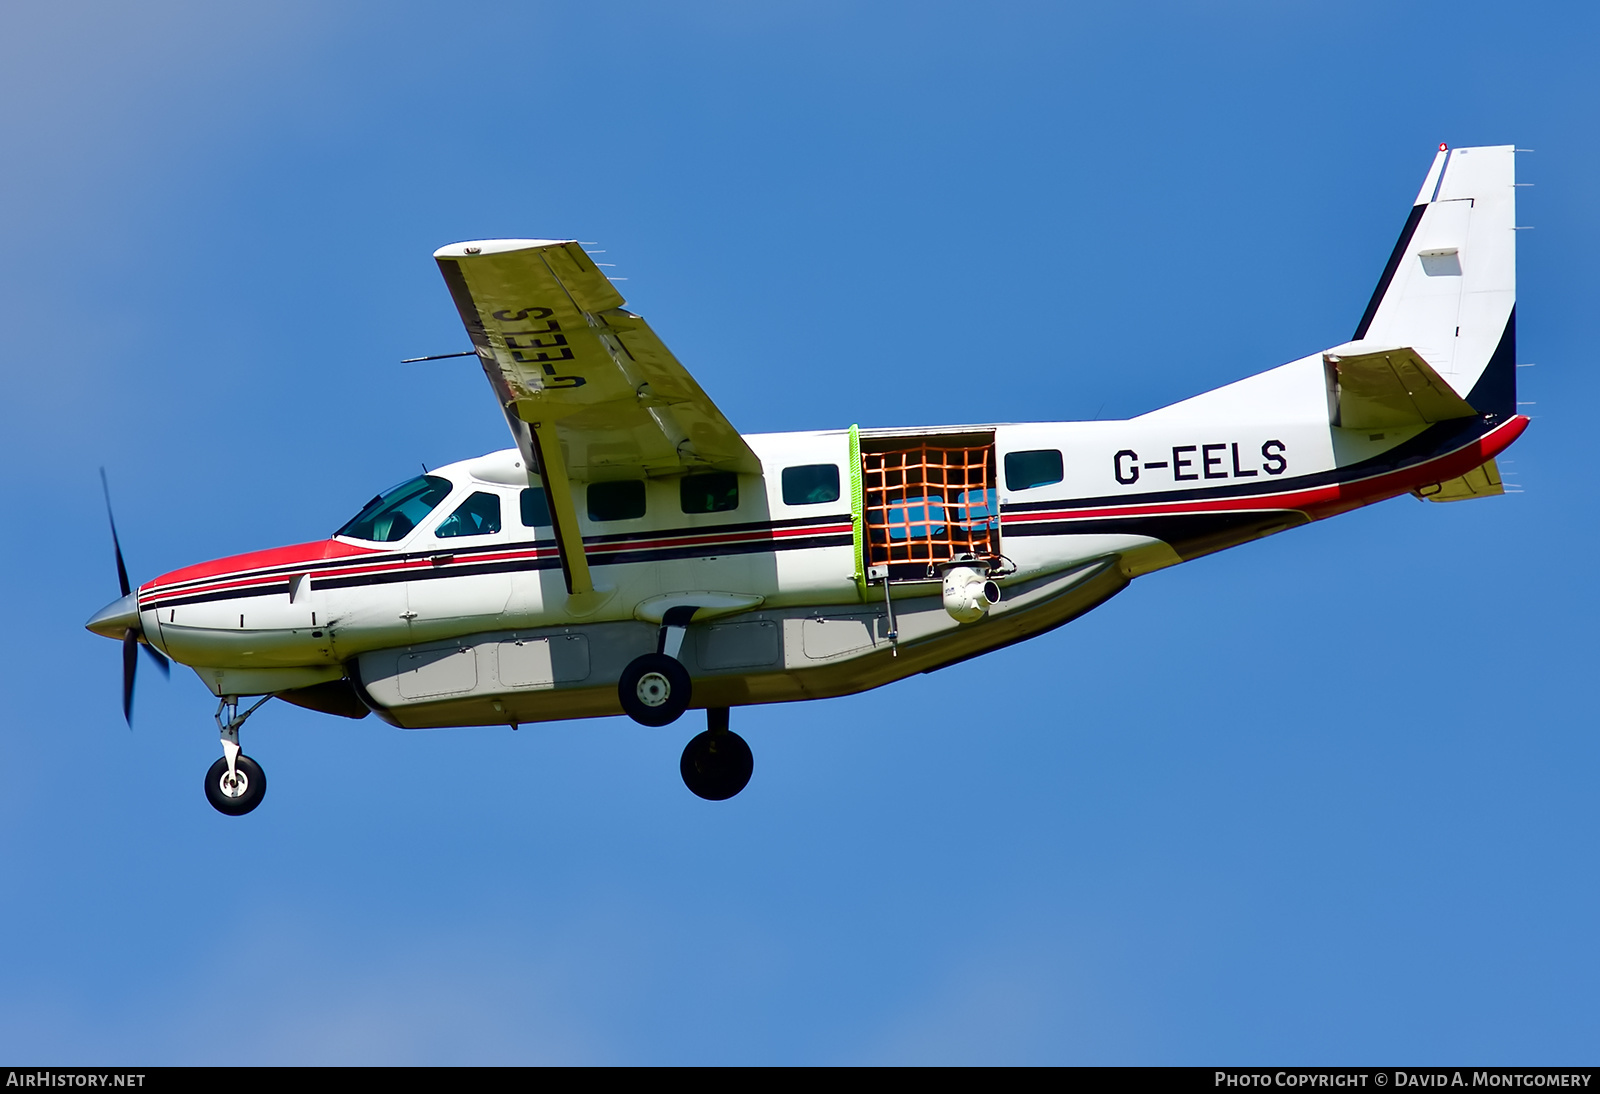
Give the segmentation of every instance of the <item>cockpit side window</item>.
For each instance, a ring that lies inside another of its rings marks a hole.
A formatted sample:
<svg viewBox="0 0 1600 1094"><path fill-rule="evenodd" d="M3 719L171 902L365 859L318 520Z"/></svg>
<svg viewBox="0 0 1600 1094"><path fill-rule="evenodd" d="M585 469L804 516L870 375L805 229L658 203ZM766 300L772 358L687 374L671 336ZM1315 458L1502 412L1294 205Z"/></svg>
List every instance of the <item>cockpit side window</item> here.
<svg viewBox="0 0 1600 1094"><path fill-rule="evenodd" d="M472 494L452 513L441 522L433 534L437 539L486 535L499 532L501 528L501 502L498 494L480 491Z"/></svg>
<svg viewBox="0 0 1600 1094"><path fill-rule="evenodd" d="M404 539L453 489L450 480L437 476L425 475L408 481L373 499L350 521L334 535L375 542L390 543Z"/></svg>

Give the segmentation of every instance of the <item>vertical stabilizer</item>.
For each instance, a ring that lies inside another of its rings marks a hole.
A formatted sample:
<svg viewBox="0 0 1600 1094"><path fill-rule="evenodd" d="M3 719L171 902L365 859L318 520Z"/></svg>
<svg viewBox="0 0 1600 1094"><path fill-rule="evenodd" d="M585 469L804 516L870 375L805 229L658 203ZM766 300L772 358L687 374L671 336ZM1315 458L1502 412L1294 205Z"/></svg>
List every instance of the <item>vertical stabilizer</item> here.
<svg viewBox="0 0 1600 1094"><path fill-rule="evenodd" d="M1507 417L1515 413L1515 217L1514 150L1510 145L1439 150L1354 337L1370 347L1410 347L1479 412Z"/></svg>

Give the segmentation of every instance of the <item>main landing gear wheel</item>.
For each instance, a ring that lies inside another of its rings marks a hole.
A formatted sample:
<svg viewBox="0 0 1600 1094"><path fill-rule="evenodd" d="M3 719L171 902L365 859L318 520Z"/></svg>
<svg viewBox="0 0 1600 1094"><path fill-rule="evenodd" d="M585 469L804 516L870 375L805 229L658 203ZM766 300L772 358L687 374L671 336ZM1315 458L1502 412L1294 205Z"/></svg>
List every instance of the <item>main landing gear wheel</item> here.
<svg viewBox="0 0 1600 1094"><path fill-rule="evenodd" d="M676 720L688 709L691 698L691 682L687 671L678 659L659 653L651 653L636 658L622 672L618 685L619 698L625 713L639 724L655 727L665 726Z"/></svg>
<svg viewBox="0 0 1600 1094"><path fill-rule="evenodd" d="M206 796L211 805L220 812L235 816L247 814L256 808L264 797L266 782L262 768L248 756L241 754L236 757L234 776L230 777L227 758L218 759L211 767L206 776L205 783Z"/></svg>
<svg viewBox="0 0 1600 1094"><path fill-rule="evenodd" d="M680 771L685 784L691 792L706 800L719 801L733 797L745 788L753 774L753 754L742 737L728 729L728 709L707 709L709 729L693 738L684 749L680 763Z"/></svg>

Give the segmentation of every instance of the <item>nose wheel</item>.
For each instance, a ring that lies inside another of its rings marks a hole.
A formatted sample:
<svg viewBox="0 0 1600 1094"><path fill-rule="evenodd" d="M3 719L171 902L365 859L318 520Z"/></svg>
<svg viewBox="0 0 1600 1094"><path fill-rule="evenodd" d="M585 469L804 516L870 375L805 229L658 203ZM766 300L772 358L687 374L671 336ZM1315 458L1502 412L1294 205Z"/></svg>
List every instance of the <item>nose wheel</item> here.
<svg viewBox="0 0 1600 1094"><path fill-rule="evenodd" d="M719 801L731 798L743 790L753 774L753 754L744 739L729 729L729 709L725 708L707 708L708 730L692 738L684 750L680 763L680 771L686 786L693 793L706 800Z"/></svg>
<svg viewBox="0 0 1600 1094"><path fill-rule="evenodd" d="M256 762L240 753L235 759L232 772L227 757L219 758L207 773L205 781L206 796L211 805L221 813L234 816L246 814L255 809L264 796L266 784L264 772Z"/></svg>
<svg viewBox="0 0 1600 1094"><path fill-rule="evenodd" d="M242 714L238 713L238 696L225 696L220 702L216 714L224 756L211 766L205 778L205 793L210 804L221 813L233 816L245 815L255 809L264 797L266 782L264 771L254 760L242 754L239 743L239 729L248 717L269 699L270 695L262 698Z"/></svg>

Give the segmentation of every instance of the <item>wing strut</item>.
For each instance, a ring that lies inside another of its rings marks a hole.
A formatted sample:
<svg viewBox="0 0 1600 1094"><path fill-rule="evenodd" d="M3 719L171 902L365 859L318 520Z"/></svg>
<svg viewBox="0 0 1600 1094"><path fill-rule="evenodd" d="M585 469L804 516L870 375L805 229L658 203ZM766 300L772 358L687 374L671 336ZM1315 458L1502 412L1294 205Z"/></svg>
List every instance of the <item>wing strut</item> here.
<svg viewBox="0 0 1600 1094"><path fill-rule="evenodd" d="M594 588L585 554L574 501L574 494L562 454L560 441L553 423L534 422L530 424L531 445L545 490L559 551L564 580L569 594L576 595L592 592Z"/></svg>

